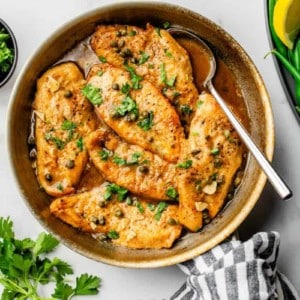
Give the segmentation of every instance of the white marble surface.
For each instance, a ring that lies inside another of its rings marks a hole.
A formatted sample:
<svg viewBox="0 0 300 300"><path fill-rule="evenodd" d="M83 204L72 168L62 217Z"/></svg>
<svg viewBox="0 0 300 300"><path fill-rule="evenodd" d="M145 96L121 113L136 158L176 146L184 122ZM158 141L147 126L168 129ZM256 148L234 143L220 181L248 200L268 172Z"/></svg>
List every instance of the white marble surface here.
<svg viewBox="0 0 300 300"><path fill-rule="evenodd" d="M245 239L257 231L266 230L277 230L281 235L281 245L278 266L280 270L286 274L299 292L300 288L300 237L299 233L300 217L300 128L287 102L273 63L272 58L264 59L264 56L269 50L264 17L264 1L258 0L247 1L233 0L173 0L168 2L181 5L191 9L209 18L219 24L235 38L249 54L258 68L264 80L271 97L276 127L276 145L274 159L274 166L286 180L294 192L294 197L288 202L282 203L268 183L253 212L242 225L239 231L241 237ZM0 91L0 183L1 189L0 202L0 216L10 216L14 222L17 234L22 237L29 236L35 237L43 229L27 209L15 186L8 161L8 154L6 148L6 115L10 94L15 80L26 60L43 40L66 21L84 12L103 5L122 1L76 0L28 0L24 1L16 0L0 0L0 17L8 23L15 33L19 48L19 58L16 70L12 78ZM140 300L167 299L181 284L185 278L180 270L175 266L166 268L146 270L123 269L92 261L75 253L62 245L57 250L56 255L66 260L73 265L77 274L87 272L100 276L103 280L103 284L100 294L94 297L86 297L86 299L125 300Z"/></svg>

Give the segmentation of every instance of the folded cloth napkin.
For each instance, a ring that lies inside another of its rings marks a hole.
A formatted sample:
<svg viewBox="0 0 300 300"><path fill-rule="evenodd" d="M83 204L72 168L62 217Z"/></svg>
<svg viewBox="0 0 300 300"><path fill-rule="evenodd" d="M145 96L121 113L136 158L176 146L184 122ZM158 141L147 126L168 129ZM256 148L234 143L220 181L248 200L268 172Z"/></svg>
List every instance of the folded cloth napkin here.
<svg viewBox="0 0 300 300"><path fill-rule="evenodd" d="M173 300L253 300L274 299L295 300L299 300L296 290L292 286L284 275L277 271L276 263L279 247L279 234L276 232L267 233L264 232L253 235L248 241L244 242L232 239L219 245L207 252L194 259L184 262L178 266L188 275L186 282L182 286L169 300Z"/></svg>

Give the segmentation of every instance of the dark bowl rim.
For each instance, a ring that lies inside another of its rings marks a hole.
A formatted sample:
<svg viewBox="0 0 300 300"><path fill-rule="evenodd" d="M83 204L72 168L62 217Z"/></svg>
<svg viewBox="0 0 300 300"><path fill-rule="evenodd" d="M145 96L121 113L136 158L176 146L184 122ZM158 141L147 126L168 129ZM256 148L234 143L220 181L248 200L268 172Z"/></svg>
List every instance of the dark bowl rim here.
<svg viewBox="0 0 300 300"><path fill-rule="evenodd" d="M2 25L8 33L9 34L13 45L14 53L14 59L11 66L9 71L6 75L2 81L0 81L0 87L1 87L6 83L8 82L15 70L17 64L18 56L18 48L16 39L14 34L12 30L4 20L0 18L0 25Z"/></svg>

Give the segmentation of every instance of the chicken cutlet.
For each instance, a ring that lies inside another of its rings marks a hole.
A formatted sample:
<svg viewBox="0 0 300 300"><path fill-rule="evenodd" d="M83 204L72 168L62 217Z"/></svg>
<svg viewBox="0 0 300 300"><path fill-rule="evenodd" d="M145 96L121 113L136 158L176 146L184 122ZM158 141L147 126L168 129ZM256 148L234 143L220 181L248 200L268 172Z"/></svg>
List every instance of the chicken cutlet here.
<svg viewBox="0 0 300 300"><path fill-rule="evenodd" d="M113 184L105 183L100 186L84 193L58 198L51 203L50 209L53 214L67 223L86 232L97 234L99 239L103 240L110 239L114 244L124 246L131 248L170 248L176 239L180 236L182 227L177 221L178 206L164 202L156 203L149 202L142 198L133 197L129 195L127 190Z"/></svg>
<svg viewBox="0 0 300 300"><path fill-rule="evenodd" d="M87 80L87 85L82 89L83 93L95 106L96 112L99 117L121 137L131 144L135 144L151 152L160 156L165 160L169 162L176 162L179 156L181 140L185 137L180 122L179 118L174 108L153 84L144 80L138 83L138 88L132 87L132 81L128 72L105 63L94 66L91 71ZM101 99L95 103L94 98Z"/></svg>
<svg viewBox="0 0 300 300"><path fill-rule="evenodd" d="M134 26L118 25L102 25L98 27L91 40L91 45L93 49L101 59L117 67L125 69L128 65L135 70L136 75L153 83L169 100L175 106L178 113L183 124L189 124L195 108L198 96L198 92L193 82L193 77L191 63L187 51L165 30L156 28L147 23L145 30Z"/></svg>
<svg viewBox="0 0 300 300"><path fill-rule="evenodd" d="M140 196L147 197L158 200L175 200L167 195L168 189L176 186L176 168L174 164L171 164L163 160L158 156L136 145L129 144L120 138L110 130L102 128L95 131L88 135L84 140L88 153L94 164L107 180L124 187L133 193Z"/></svg>
<svg viewBox="0 0 300 300"><path fill-rule="evenodd" d="M200 95L196 112L191 124L189 137L181 154L182 166L178 181L179 203L179 222L192 231L198 231L202 226L202 221L203 212L205 212L206 217L213 218L219 211L223 205L235 174L242 164L243 147L236 133L221 109L215 100L210 94L205 93Z"/></svg>
<svg viewBox="0 0 300 300"><path fill-rule="evenodd" d="M37 82L37 89L33 105L33 110L36 117L35 133L37 152L37 159L36 163L38 180L41 185L49 195L56 197L71 193L75 191L75 187L78 183L82 172L85 167L88 157L87 151L83 148L83 137L87 134L95 129L97 125L97 118L93 111L93 107L82 94L80 90L84 84L83 76L74 63L64 63L48 70L41 76Z"/></svg>

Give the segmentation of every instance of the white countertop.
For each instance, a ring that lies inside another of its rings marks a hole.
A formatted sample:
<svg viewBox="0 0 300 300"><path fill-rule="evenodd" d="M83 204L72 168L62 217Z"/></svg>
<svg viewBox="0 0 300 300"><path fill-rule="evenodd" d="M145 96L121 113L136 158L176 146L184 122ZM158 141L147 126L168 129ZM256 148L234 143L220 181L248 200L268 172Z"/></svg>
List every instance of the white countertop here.
<svg viewBox="0 0 300 300"><path fill-rule="evenodd" d="M266 32L264 16L264 1L258 0L247 1L235 0L175 0L164 1L183 6L204 15L221 26L233 36L249 54L260 72L269 92L273 108L276 130L276 145L274 159L274 165L281 175L287 181L294 193L294 197L288 202L282 203L268 183L254 210L242 225L239 231L241 238L245 239L258 231L278 231L281 236L281 245L279 255L278 267L290 280L300 293L300 232L300 128L287 102L277 74L274 63L271 57L264 59L264 55L270 50ZM8 159L6 147L6 115L10 94L16 78L26 60L38 46L44 40L56 29L67 21L78 15L101 5L124 1L102 0L53 0L49 1L33 0L1 0L0 18L7 22L16 35L19 49L19 56L17 68L12 78L0 91L0 183L1 189L0 202L0 215L5 217L9 215L14 222L17 236L22 237L36 237L38 233L44 230L29 211L18 192L14 182ZM76 275L87 272L101 277L103 281L100 294L93 297L82 297L82 299L127 300L152 300L167 299L178 289L185 279L184 275L176 266L158 269L124 269L92 261L60 245L56 251L55 255L69 262L74 267Z"/></svg>

